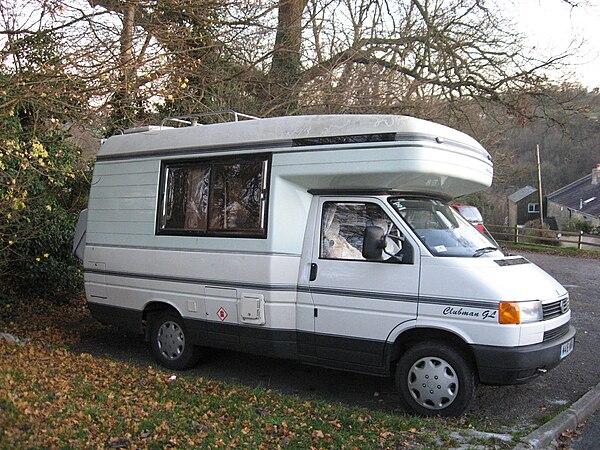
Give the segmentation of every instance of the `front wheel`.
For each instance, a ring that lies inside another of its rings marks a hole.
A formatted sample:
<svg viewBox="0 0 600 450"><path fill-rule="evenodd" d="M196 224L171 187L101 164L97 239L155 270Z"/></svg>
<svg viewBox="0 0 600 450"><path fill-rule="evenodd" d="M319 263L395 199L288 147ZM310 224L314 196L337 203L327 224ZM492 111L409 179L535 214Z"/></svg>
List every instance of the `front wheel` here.
<svg viewBox="0 0 600 450"><path fill-rule="evenodd" d="M461 352L445 344L437 343L420 343L413 346L403 354L398 363L396 373L396 383L402 403L409 409L421 415L428 416L458 416L465 411L474 395L476 380L475 372L469 359Z"/></svg>
<svg viewBox="0 0 600 450"><path fill-rule="evenodd" d="M183 370L194 366L198 361L200 356L198 347L192 344L181 317L175 313L169 312L164 312L151 319L150 344L153 357L159 364L170 369L177 370Z"/></svg>

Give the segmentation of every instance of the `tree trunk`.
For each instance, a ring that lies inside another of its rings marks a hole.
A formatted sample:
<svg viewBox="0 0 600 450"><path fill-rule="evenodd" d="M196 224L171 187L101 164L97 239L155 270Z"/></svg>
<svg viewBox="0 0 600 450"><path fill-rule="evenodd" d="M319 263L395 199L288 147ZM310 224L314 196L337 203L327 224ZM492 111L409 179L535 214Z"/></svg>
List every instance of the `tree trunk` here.
<svg viewBox="0 0 600 450"><path fill-rule="evenodd" d="M135 121L137 115L136 104L136 74L133 44L134 25L136 9L136 2L127 2L123 7L122 26L120 40L119 73L118 85L113 100L112 123L119 127L126 128L131 126Z"/></svg>
<svg viewBox="0 0 600 450"><path fill-rule="evenodd" d="M300 54L302 38L302 14L309 0L280 0L279 2L277 30L271 68L268 79L270 88L269 93L272 100L272 111L284 114L296 110L298 101L298 84L301 74L301 58Z"/></svg>

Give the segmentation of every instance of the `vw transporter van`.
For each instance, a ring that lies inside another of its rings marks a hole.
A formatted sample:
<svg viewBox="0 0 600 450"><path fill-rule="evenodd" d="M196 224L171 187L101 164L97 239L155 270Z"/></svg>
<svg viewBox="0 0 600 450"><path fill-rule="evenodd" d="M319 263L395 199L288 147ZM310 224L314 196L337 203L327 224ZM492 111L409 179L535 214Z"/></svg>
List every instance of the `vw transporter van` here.
<svg viewBox="0 0 600 450"><path fill-rule="evenodd" d="M156 361L169 369L187 369L198 362L201 347L214 347L297 360L310 364L395 378L402 404L421 415L458 415L467 408L477 383L498 384L522 383L556 366L573 351L575 331L570 322L569 294L557 281L523 257L506 255L447 204L451 199L490 187L494 168L488 152L470 136L444 126L409 117L381 115L323 115L241 120L236 112L232 122L198 126L196 116L189 127L144 127L111 137L101 145L95 165L87 212L82 215L73 247L84 263L87 302L94 318L145 335Z"/></svg>

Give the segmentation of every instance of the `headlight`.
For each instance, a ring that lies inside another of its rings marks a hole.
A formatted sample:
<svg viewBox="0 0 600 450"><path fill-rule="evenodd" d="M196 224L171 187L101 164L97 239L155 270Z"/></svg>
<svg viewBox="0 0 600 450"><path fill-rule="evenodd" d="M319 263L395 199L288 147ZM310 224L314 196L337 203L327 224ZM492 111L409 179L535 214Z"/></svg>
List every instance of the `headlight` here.
<svg viewBox="0 0 600 450"><path fill-rule="evenodd" d="M540 321L543 319L543 315L542 306L540 301L531 301L527 302L500 302L499 309L499 324L513 324L528 323Z"/></svg>

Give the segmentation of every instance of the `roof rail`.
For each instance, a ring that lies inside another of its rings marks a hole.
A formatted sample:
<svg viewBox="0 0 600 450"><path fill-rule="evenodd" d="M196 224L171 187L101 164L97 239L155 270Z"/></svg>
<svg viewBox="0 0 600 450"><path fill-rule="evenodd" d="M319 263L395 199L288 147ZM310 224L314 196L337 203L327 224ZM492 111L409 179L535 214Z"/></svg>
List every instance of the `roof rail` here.
<svg viewBox="0 0 600 450"><path fill-rule="evenodd" d="M241 119L247 119L258 120L261 118L237 112L233 110L224 110L222 111L218 111L185 115L165 118L161 123L161 127L165 125L165 123L170 122L174 122L188 125L192 126L203 125L203 124L198 123L198 119L205 117L218 116L224 116L229 115L233 116L233 122L237 122Z"/></svg>

